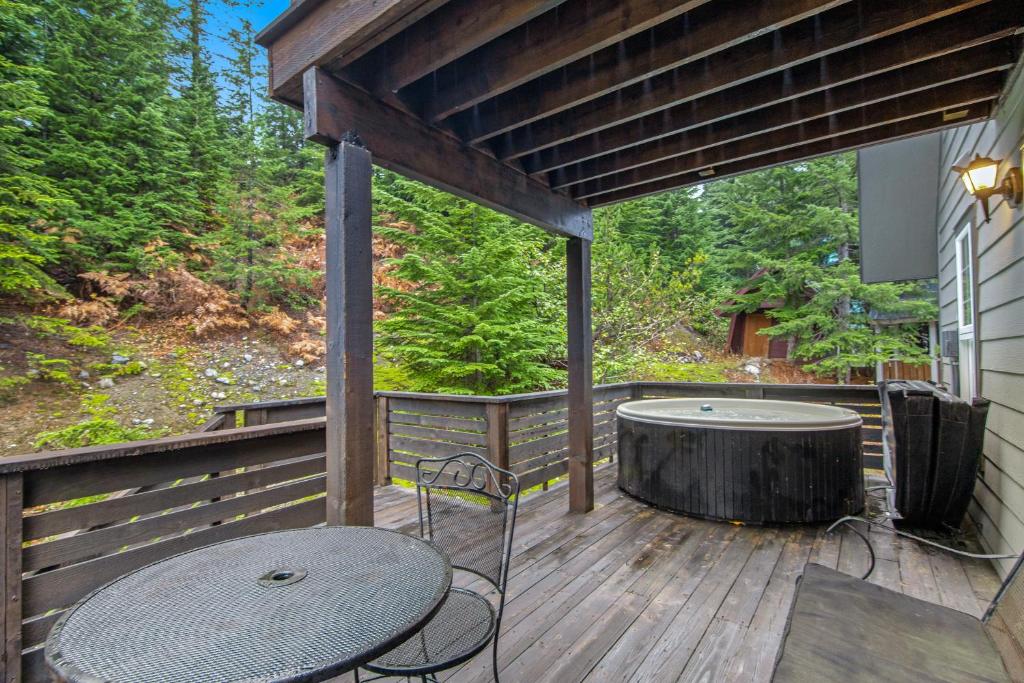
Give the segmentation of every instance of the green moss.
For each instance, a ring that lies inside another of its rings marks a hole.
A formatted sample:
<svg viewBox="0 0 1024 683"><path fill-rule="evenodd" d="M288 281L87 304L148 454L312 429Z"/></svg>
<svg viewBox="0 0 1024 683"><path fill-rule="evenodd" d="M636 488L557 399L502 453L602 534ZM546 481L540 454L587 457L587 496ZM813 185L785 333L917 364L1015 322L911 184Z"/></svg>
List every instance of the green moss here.
<svg viewBox="0 0 1024 683"><path fill-rule="evenodd" d="M649 381L702 382L714 383L728 381L726 373L726 364L717 362L701 363L676 363L657 361L643 361L637 369L639 379Z"/></svg>
<svg viewBox="0 0 1024 683"><path fill-rule="evenodd" d="M115 364L103 362L92 363L87 366L88 370L105 377L112 377L133 376L141 374L147 367L142 361L131 361L121 364Z"/></svg>
<svg viewBox="0 0 1024 683"><path fill-rule="evenodd" d="M107 405L110 398L109 394L97 393L86 393L81 400L80 410L85 414L95 417L111 417L116 411L114 407Z"/></svg>
<svg viewBox="0 0 1024 683"><path fill-rule="evenodd" d="M116 366L117 368L114 373L115 376L132 376L141 374L146 369L146 365L140 361L133 361L135 360Z"/></svg>
<svg viewBox="0 0 1024 683"><path fill-rule="evenodd" d="M308 397L326 396L326 379L318 378L313 380L303 393Z"/></svg>
<svg viewBox="0 0 1024 683"><path fill-rule="evenodd" d="M111 342L110 336L103 328L96 326L81 327L72 324L66 319L35 315L28 316L23 319L25 325L39 336L44 338L48 337L61 339L72 346L96 350L102 350L108 348Z"/></svg>
<svg viewBox="0 0 1024 683"><path fill-rule="evenodd" d="M162 435L166 430L155 431L139 427L124 427L112 419L105 417L94 417L74 425L39 434L34 444L35 448L73 448L96 445L110 444L152 438Z"/></svg>
<svg viewBox="0 0 1024 683"><path fill-rule="evenodd" d="M16 375L8 377L0 377L0 405L6 404L11 402L15 399L19 392L20 387L26 384L30 381L27 377Z"/></svg>
<svg viewBox="0 0 1024 683"><path fill-rule="evenodd" d="M163 388L175 403L190 403L198 388L193 370L189 364L190 351L180 346L174 350L168 359L155 362L152 366L153 373L160 375Z"/></svg>
<svg viewBox="0 0 1024 683"><path fill-rule="evenodd" d="M87 393L81 398L80 410L87 418L79 423L55 430L43 432L38 435L34 444L36 448L71 448L118 443L137 440L155 438L166 433L166 429L154 430L139 426L123 426L114 419L117 411L114 406L109 405L110 395L102 393Z"/></svg>
<svg viewBox="0 0 1024 683"><path fill-rule="evenodd" d="M35 372L39 379L47 381L75 386L76 382L71 373L71 360L56 358L50 358L43 354L29 352L25 354L29 365Z"/></svg>
<svg viewBox="0 0 1024 683"><path fill-rule="evenodd" d="M69 334L66 339L67 343L73 346L97 350L102 350L108 348L110 341L109 336L101 328L95 327L89 328L70 328L75 330Z"/></svg>

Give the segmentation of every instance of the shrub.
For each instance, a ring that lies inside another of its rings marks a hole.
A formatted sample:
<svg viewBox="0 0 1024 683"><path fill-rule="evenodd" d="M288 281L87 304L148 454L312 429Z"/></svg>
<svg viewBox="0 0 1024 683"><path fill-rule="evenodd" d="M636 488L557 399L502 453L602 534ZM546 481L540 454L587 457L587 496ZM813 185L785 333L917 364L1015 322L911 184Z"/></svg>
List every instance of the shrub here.
<svg viewBox="0 0 1024 683"><path fill-rule="evenodd" d="M51 337L60 339L72 346L93 349L106 349L110 343L110 336L106 331L97 326L80 327L70 323L68 319L34 315L24 319L25 325L42 337Z"/></svg>
<svg viewBox="0 0 1024 683"><path fill-rule="evenodd" d="M77 424L39 434L34 444L34 448L74 448L95 445L111 444L150 438L162 435L163 430L156 432L140 427L125 427L107 417L94 417Z"/></svg>
<svg viewBox="0 0 1024 683"><path fill-rule="evenodd" d="M29 365L39 378L46 381L70 385L74 385L75 381L71 374L71 363L68 359L49 358L43 354L28 352L26 355Z"/></svg>

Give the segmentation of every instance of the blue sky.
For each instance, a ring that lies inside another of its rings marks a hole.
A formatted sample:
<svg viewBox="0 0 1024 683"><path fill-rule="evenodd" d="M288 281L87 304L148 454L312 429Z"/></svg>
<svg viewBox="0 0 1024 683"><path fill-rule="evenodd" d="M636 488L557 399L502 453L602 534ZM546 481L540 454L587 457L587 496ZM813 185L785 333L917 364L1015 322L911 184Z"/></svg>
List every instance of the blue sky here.
<svg viewBox="0 0 1024 683"><path fill-rule="evenodd" d="M276 17L288 8L290 0L266 0L262 2L244 3L233 7L219 0L210 5L210 17L207 29L209 36L208 47L213 56L214 68L219 71L226 68L225 58L230 53L225 41L228 32L239 25L242 19L248 19L257 31L265 27Z"/></svg>

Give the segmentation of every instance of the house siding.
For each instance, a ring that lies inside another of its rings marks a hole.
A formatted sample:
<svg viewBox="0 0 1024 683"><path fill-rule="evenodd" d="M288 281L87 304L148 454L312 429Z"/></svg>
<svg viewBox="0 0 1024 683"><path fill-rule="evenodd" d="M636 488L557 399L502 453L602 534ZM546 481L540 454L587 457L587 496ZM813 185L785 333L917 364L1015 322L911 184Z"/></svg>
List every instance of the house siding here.
<svg viewBox="0 0 1024 683"><path fill-rule="evenodd" d="M976 315L975 330L978 364L978 393L991 401L985 440L983 466L968 513L987 551L995 553L1020 553L1024 548L1024 212L993 200L992 221L982 225L983 214L954 173L946 172L962 155L978 153L1005 160L1000 170L1000 179L1008 167L1021 165L1021 147L1024 142L1024 73L1018 64L993 120L943 132L938 200L938 245L940 329L957 331L955 237L967 218L977 227L975 238ZM953 368L943 361L941 374L947 382L952 376ZM1000 560L997 567L1004 575L1013 563Z"/></svg>

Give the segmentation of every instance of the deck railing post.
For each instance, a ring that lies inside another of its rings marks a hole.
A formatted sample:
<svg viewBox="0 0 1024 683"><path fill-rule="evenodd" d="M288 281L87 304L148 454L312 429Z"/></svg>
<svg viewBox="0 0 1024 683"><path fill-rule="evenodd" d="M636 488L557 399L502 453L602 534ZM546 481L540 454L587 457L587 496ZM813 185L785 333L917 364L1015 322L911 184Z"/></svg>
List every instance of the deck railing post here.
<svg viewBox="0 0 1024 683"><path fill-rule="evenodd" d="M373 525L374 442L375 444L372 345L372 242L371 155L352 133L346 141L330 144L326 153L325 172L326 289L327 327L326 380L327 524ZM307 101L307 116L312 105Z"/></svg>
<svg viewBox="0 0 1024 683"><path fill-rule="evenodd" d="M264 408L248 408L243 413L243 422L246 427L268 424L268 409Z"/></svg>
<svg viewBox="0 0 1024 683"><path fill-rule="evenodd" d="M23 503L23 475L19 472L5 475L0 479L0 522L3 541L2 551L3 555L0 567L0 582L4 592L2 626L2 638L4 646L2 657L2 682L7 683L18 683L21 679L22 621L22 554L23 534L22 525Z"/></svg>
<svg viewBox="0 0 1024 683"><path fill-rule="evenodd" d="M392 483L390 471L390 441L389 437L390 425L390 414L389 397L380 395L376 400L376 426L377 430L376 451L376 468L375 477L377 486L386 486Z"/></svg>
<svg viewBox="0 0 1024 683"><path fill-rule="evenodd" d="M490 403L486 404L485 412L486 426L486 447L488 460L496 466L505 470L509 470L509 403L504 402Z"/></svg>
<svg viewBox="0 0 1024 683"><path fill-rule="evenodd" d="M567 243L567 296L568 404L569 484L570 510L574 512L588 512L593 509L594 494L593 481L593 399L590 241L582 238L568 238Z"/></svg>

